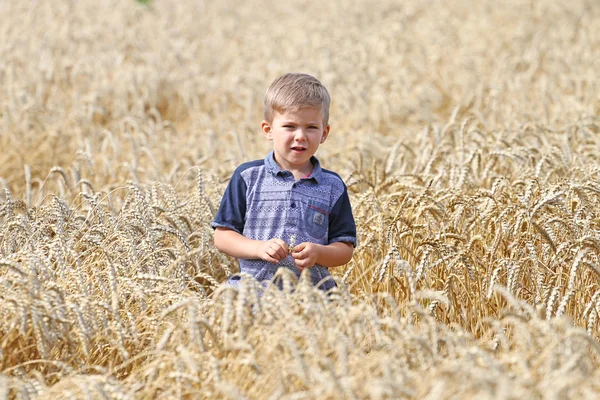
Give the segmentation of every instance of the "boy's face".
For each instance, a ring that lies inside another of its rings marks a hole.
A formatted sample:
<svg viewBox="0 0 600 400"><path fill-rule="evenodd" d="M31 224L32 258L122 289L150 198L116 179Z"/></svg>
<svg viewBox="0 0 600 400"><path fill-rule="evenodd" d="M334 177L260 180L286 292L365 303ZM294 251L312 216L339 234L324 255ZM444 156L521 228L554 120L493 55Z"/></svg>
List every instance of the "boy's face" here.
<svg viewBox="0 0 600 400"><path fill-rule="evenodd" d="M326 140L330 129L329 125L325 125L322 118L320 109L313 107L303 107L296 111L287 111L283 113L275 112L272 122L263 121L261 125L262 130L267 139L273 142L275 159L282 168L286 170L300 170L311 166L310 159L316 152L320 144Z"/></svg>

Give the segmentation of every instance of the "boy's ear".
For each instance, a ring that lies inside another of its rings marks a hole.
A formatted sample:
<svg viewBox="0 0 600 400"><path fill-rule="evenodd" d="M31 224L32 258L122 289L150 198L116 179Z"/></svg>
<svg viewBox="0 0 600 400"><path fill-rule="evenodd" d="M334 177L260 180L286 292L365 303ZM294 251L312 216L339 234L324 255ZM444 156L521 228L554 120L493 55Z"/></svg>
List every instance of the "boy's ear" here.
<svg viewBox="0 0 600 400"><path fill-rule="evenodd" d="M268 140L272 140L273 139L272 134L272 130L271 126L269 122L265 120L263 120L261 124L261 129L263 133Z"/></svg>
<svg viewBox="0 0 600 400"><path fill-rule="evenodd" d="M324 143L328 136L330 131L330 125L326 125L326 127L324 129L322 137L320 142L321 144Z"/></svg>

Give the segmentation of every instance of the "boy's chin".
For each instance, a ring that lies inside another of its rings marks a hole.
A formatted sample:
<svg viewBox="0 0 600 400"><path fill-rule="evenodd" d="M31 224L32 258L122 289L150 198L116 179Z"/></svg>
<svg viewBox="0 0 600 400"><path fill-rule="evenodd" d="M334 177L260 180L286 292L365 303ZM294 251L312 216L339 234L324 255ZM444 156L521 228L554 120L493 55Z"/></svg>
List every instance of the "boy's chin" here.
<svg viewBox="0 0 600 400"><path fill-rule="evenodd" d="M304 150L300 151L296 150L291 150L291 154L295 156L300 158L304 158L306 157L310 158L310 156L308 150Z"/></svg>
<svg viewBox="0 0 600 400"><path fill-rule="evenodd" d="M294 156L289 158L292 163L300 165L303 165L309 162L311 157L312 156L307 153L303 154L295 155Z"/></svg>

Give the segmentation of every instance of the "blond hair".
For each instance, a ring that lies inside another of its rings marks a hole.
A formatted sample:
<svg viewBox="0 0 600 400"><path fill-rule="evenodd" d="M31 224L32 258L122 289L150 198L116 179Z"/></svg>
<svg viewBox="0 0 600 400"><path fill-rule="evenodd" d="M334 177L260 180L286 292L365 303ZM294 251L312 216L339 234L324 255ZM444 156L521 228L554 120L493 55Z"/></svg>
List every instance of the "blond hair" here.
<svg viewBox="0 0 600 400"><path fill-rule="evenodd" d="M274 112L283 113L287 111L295 111L303 107L315 107L321 109L321 115L325 125L328 123L329 116L330 96L324 85L317 79L311 75L300 73L287 73L274 80L265 93L264 104L264 119L271 122L274 116Z"/></svg>

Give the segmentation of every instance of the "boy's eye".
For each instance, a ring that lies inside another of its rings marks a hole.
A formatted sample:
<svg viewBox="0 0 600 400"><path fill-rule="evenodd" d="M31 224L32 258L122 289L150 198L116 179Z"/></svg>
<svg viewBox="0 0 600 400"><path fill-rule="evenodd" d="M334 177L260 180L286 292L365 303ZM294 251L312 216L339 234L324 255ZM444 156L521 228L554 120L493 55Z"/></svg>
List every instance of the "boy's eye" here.
<svg viewBox="0 0 600 400"><path fill-rule="evenodd" d="M309 126L309 129L318 129L318 127L314 126Z"/></svg>

